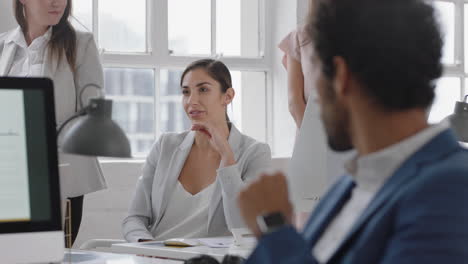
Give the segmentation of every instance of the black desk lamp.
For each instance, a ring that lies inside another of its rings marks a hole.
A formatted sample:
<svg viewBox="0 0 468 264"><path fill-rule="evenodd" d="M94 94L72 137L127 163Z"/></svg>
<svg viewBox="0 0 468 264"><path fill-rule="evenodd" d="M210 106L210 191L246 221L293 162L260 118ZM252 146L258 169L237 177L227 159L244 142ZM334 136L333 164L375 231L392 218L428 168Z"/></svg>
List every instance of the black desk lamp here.
<svg viewBox="0 0 468 264"><path fill-rule="evenodd" d="M104 99L102 96L97 98L92 98L88 106L83 107L82 94L89 87L94 87L101 91L100 86L93 84L89 84L80 91L79 98L81 110L61 124L57 132L57 136L61 133L66 125L71 121L77 118L81 118L67 130L66 129L60 149L65 153L89 156L99 156L123 158L131 158L131 150L129 142L124 132L112 119L112 101ZM68 248L72 248L71 233L71 206L69 201L67 205L65 220L65 234L66 244Z"/></svg>
<svg viewBox="0 0 468 264"><path fill-rule="evenodd" d="M463 102L457 101L455 107L454 114L453 114L448 117L450 122L450 124L456 135L458 140L464 142L468 142L468 102L467 104L468 95L466 95Z"/></svg>
<svg viewBox="0 0 468 264"><path fill-rule="evenodd" d="M81 110L77 113L65 121L58 129L57 136L69 122L80 117L82 118L76 122L65 132L61 146L61 150L66 153L90 156L99 156L123 158L131 158L131 150L129 142L124 132L112 119L112 101L102 98L104 97L92 98L88 106L84 107L81 98L84 91L90 86L100 89L99 85L89 84L82 89L79 96L80 100Z"/></svg>

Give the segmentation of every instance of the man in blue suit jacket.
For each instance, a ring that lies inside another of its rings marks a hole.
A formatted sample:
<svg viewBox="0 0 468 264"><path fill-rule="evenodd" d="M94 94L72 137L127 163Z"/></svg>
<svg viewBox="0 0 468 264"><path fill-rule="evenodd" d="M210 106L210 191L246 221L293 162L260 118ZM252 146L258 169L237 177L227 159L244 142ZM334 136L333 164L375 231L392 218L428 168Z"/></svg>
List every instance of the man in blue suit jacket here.
<svg viewBox="0 0 468 264"><path fill-rule="evenodd" d="M301 235L291 225L292 207L289 201L286 180L282 174L264 175L247 187L239 196L239 203L245 222L259 238L258 245L246 263L285 263L289 264L318 263L380 264L449 263L468 263L468 153L460 147L447 123L430 126L426 120L426 111L434 99L434 81L442 75L441 58L443 43L433 8L422 0L316 0L308 21L307 31L312 40L316 53L312 59L315 66L315 77L321 108L321 115L331 148L340 151L356 148L358 155L346 165L348 173L332 186L315 209Z"/></svg>

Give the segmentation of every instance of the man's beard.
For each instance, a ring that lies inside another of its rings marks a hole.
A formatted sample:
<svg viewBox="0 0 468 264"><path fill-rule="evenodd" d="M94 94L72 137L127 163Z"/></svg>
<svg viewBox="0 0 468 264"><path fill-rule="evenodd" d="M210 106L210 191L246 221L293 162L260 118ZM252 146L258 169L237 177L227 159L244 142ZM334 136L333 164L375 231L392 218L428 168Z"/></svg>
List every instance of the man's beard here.
<svg viewBox="0 0 468 264"><path fill-rule="evenodd" d="M337 102L335 94L327 94L326 106L322 106L322 112L321 118L326 131L328 144L331 150L341 152L350 150L354 148L352 143L351 136L349 132L349 115L346 109ZM332 83L328 83L326 88L328 93L335 93L331 84ZM329 110L324 112L324 110Z"/></svg>
<svg viewBox="0 0 468 264"><path fill-rule="evenodd" d="M345 135L339 136L340 135L336 135L332 137L330 136L328 136L328 144L331 150L332 149L333 151L342 152L351 150L354 148L351 142L351 140L349 140L349 135Z"/></svg>

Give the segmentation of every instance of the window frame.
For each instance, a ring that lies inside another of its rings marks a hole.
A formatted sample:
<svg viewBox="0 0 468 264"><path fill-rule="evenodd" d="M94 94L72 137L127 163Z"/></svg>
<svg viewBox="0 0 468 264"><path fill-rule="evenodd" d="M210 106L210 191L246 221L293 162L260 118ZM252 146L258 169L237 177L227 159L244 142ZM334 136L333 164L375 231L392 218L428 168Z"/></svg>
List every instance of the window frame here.
<svg viewBox="0 0 468 264"><path fill-rule="evenodd" d="M467 77L468 79L468 73L465 72L467 66L465 62L465 27L464 29L465 17L464 10L465 4L468 4L468 0L427 0L431 3L441 2L452 3L454 4L455 21L454 26L455 24L454 54L454 64L443 64L444 71L441 77L455 77L460 79L461 86L460 89L460 100L462 100L467 91L466 82Z"/></svg>
<svg viewBox="0 0 468 264"><path fill-rule="evenodd" d="M154 96L153 100L154 104L154 139L159 138L162 133L160 127L162 126L160 115L156 109L160 109L160 97L161 71L165 69L183 69L190 63L198 59L207 58L219 59L225 63L231 71L239 71L244 72L249 71L265 73L265 112L266 114L262 129L265 130L264 141L273 146L273 133L270 132L272 127L273 117L268 110L272 108L273 101L272 80L272 50L275 45L266 45L271 42L271 29L267 27L271 18L269 11L272 7L271 1L265 0L259 0L259 48L261 53L259 57L233 57L216 54L216 0L211 0L211 12L212 16L211 37L211 47L212 55L208 56L197 56L174 54L170 54L168 45L169 41L168 26L168 0L145 0L146 4L146 52L138 53L132 53L107 51L100 49L101 60L104 68L122 68L149 69L154 71ZM92 32L99 47L99 0L92 0ZM141 159L142 155L138 155L135 159Z"/></svg>

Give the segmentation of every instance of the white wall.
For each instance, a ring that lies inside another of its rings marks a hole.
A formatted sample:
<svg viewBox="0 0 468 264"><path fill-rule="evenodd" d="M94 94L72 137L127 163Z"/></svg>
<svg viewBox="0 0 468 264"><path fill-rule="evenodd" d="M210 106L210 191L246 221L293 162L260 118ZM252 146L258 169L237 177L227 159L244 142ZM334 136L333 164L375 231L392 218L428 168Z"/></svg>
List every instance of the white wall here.
<svg viewBox="0 0 468 264"><path fill-rule="evenodd" d="M16 26L16 22L13 15L12 6L12 0L1 0L0 3L0 8L1 12L0 19L0 32L4 32L9 30L15 27Z"/></svg>
<svg viewBox="0 0 468 264"><path fill-rule="evenodd" d="M280 156L291 156L296 132L295 124L288 110L287 79L287 73L281 63L283 52L277 46L282 39L292 30L295 29L297 24L296 1L284 0L273 0L273 11L271 24L272 28L272 43L266 44L273 46L271 55L273 66L272 74L273 78L273 86L271 91L273 94L273 108L269 110L272 111L274 118L272 131L273 135L274 149L275 155Z"/></svg>
<svg viewBox="0 0 468 264"><path fill-rule="evenodd" d="M299 24L303 23L307 15L308 11L309 1L311 0L297 0L297 18L298 24Z"/></svg>
<svg viewBox="0 0 468 264"><path fill-rule="evenodd" d="M286 0L273 0L273 16L275 19L271 21L272 31L272 42L268 45L273 45L271 57L272 57L273 69L272 73L273 79L273 86L271 91L273 94L273 107L269 110L273 112L274 118L272 127L274 151L274 155L282 157L292 155L292 151L296 134L295 124L289 112L288 106L287 83L287 74L281 63L283 54L277 47L280 41L291 31L296 28L298 24L304 23L308 12L309 0L298 0L294 1Z"/></svg>
<svg viewBox="0 0 468 264"><path fill-rule="evenodd" d="M122 221L126 217L131 198L135 189L136 181L140 175L143 162L130 162L126 163L103 163L101 166L107 182L108 189L96 192L85 196L83 218L78 236L73 247L78 247L83 243L91 239L123 239L121 228Z"/></svg>

